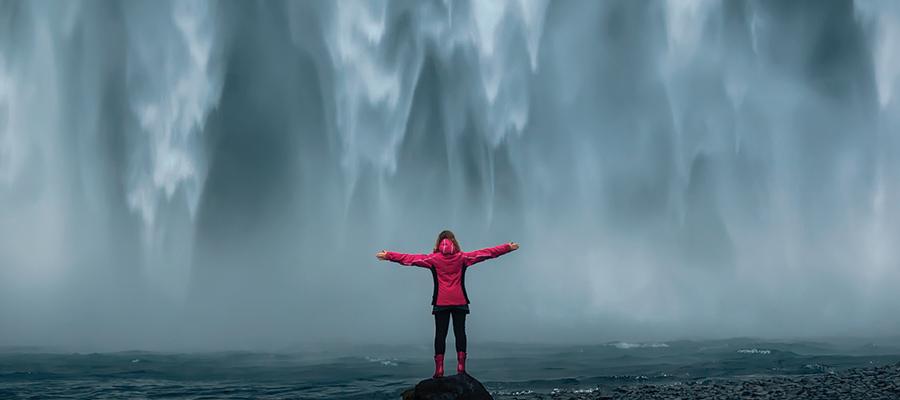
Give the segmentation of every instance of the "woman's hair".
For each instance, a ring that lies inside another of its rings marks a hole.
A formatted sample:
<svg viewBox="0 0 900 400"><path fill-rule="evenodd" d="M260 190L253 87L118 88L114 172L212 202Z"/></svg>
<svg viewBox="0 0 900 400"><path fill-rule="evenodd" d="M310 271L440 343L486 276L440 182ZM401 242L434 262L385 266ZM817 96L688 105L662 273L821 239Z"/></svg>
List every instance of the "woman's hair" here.
<svg viewBox="0 0 900 400"><path fill-rule="evenodd" d="M438 235L433 252L434 253L439 252L439 247L442 240L446 238L451 240L458 251L462 251L460 246L456 239L454 233L449 230L444 230Z"/></svg>

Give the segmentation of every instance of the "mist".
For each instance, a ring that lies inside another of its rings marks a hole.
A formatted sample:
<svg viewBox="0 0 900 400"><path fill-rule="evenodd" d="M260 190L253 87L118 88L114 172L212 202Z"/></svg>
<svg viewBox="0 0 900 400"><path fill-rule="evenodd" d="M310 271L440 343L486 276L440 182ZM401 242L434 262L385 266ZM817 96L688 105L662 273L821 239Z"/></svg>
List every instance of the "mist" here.
<svg viewBox="0 0 900 400"><path fill-rule="evenodd" d="M900 98L900 5L890 1L297 1L84 1L0 1L0 346L50 346L78 350L290 349L323 344L430 344L432 276L425 270L376 260L377 250L429 254L441 229L453 229L464 251L518 241L520 250L473 267L465 282L471 302L470 341L581 343L689 338L853 336L897 335L900 324Z"/></svg>

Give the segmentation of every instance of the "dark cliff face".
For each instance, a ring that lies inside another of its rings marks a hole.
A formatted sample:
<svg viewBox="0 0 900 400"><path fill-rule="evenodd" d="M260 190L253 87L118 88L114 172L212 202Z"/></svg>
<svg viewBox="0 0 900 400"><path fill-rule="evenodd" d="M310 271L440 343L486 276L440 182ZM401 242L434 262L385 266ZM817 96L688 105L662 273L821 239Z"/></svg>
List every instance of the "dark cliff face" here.
<svg viewBox="0 0 900 400"><path fill-rule="evenodd" d="M480 382L476 379L468 374L464 373L440 378L432 378L421 381L412 389L405 391L402 395L403 400L492 400L493 398Z"/></svg>

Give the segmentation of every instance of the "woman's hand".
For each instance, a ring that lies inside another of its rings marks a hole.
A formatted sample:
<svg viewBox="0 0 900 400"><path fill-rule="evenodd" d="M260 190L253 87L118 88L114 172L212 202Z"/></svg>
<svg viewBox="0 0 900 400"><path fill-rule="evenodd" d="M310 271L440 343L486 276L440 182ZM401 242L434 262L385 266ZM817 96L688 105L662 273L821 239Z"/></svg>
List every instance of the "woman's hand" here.
<svg viewBox="0 0 900 400"><path fill-rule="evenodd" d="M386 251L383 250L377 253L376 254L376 258L380 259L381 260L385 260L386 258Z"/></svg>
<svg viewBox="0 0 900 400"><path fill-rule="evenodd" d="M514 242L510 242L509 244L512 250L517 250L519 248L519 244L518 244Z"/></svg>

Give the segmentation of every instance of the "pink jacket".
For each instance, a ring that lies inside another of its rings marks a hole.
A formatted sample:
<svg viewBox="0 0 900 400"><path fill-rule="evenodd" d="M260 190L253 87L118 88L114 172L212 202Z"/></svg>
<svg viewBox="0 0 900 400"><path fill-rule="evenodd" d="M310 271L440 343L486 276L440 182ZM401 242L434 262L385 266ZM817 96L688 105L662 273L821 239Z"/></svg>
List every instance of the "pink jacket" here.
<svg viewBox="0 0 900 400"><path fill-rule="evenodd" d="M429 254L408 254L393 252L386 252L385 259L409 266L417 266L430 269L434 280L434 291L431 305L459 305L470 304L464 285L465 272L467 268L479 262L489 259L494 258L512 251L511 245L506 244L469 252L462 252L458 250L451 240L444 238L439 245L439 251Z"/></svg>

